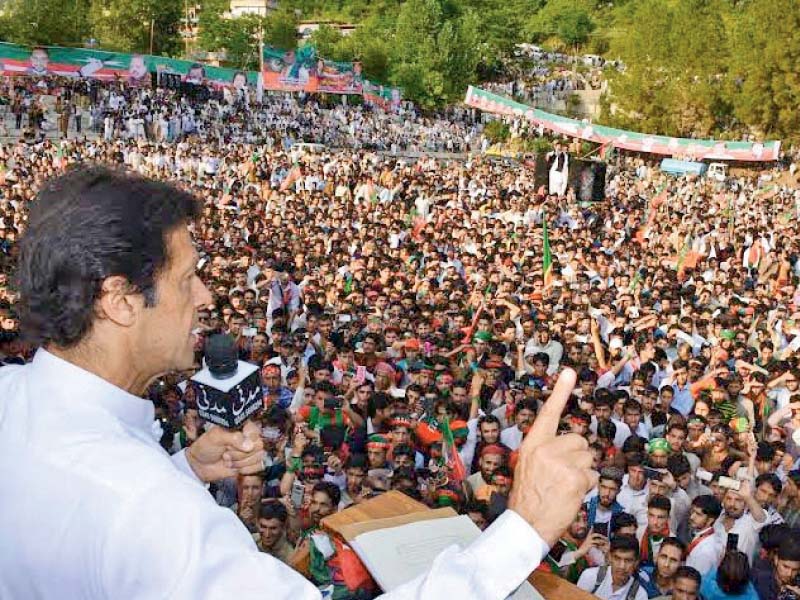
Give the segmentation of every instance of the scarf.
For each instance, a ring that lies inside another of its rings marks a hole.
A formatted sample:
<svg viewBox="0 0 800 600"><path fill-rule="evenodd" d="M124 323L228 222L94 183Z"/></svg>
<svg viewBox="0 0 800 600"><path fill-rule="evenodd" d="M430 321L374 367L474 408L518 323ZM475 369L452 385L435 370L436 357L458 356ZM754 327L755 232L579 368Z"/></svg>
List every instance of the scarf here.
<svg viewBox="0 0 800 600"><path fill-rule="evenodd" d="M572 583L576 583L581 574L589 565L586 557L582 557L569 566L566 575L566 579ZM549 571L556 575L561 575L560 569L557 561L548 553L545 559L545 563L549 567ZM566 547L566 551L573 552L578 551L578 546L566 539L562 538L558 541Z"/></svg>
<svg viewBox="0 0 800 600"><path fill-rule="evenodd" d="M642 537L640 544L640 560L642 565L654 565L655 553L653 548L654 544L660 544L665 538L669 536L669 531L664 531L654 534L650 531L649 527L647 527Z"/></svg>
<svg viewBox="0 0 800 600"><path fill-rule="evenodd" d="M691 553L701 542L710 537L715 533L713 527L709 527L709 528L697 534L688 546L686 551L686 555L687 559Z"/></svg>

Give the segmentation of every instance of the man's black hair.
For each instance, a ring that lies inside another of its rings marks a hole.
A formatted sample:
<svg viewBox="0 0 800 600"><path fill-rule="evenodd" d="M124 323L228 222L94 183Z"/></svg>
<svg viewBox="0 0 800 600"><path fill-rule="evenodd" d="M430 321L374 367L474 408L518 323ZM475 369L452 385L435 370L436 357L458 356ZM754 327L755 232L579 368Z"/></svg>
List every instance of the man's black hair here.
<svg viewBox="0 0 800 600"><path fill-rule="evenodd" d="M96 317L95 302L101 297L103 280L112 276L122 276L133 289L143 295L146 307L157 304L156 279L169 262L168 236L179 227L194 220L199 213L199 205L193 196L170 185L102 167L96 166L72 170L46 184L31 207L27 231L21 241L17 278L21 297L21 319L23 332L34 344L54 344L63 348L74 347L88 334Z"/></svg>
<svg viewBox="0 0 800 600"><path fill-rule="evenodd" d="M712 517L716 520L722 514L722 507L720 501L714 496L710 494L696 496L692 501L691 506L697 508L708 517Z"/></svg>
<svg viewBox="0 0 800 600"><path fill-rule="evenodd" d="M267 520L276 519L285 524L288 518L288 513L286 507L278 502L274 501L272 502L262 503L259 509L258 518Z"/></svg>
<svg viewBox="0 0 800 600"><path fill-rule="evenodd" d="M327 481L321 481L313 486L312 493L321 492L327 494L332 504L335 510L337 508L341 499L341 492L338 486L331 482Z"/></svg>

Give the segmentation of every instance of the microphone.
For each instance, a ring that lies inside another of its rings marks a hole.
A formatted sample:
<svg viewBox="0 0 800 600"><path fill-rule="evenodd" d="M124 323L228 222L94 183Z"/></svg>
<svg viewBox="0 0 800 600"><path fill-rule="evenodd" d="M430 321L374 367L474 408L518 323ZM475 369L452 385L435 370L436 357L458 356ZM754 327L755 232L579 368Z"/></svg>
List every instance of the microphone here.
<svg viewBox="0 0 800 600"><path fill-rule="evenodd" d="M263 393L259 369L256 365L238 360L238 352L235 340L226 334L215 334L207 339L204 356L205 367L190 378L197 390L196 399L199 416L212 423L231 429L240 428L247 419L263 407Z"/></svg>

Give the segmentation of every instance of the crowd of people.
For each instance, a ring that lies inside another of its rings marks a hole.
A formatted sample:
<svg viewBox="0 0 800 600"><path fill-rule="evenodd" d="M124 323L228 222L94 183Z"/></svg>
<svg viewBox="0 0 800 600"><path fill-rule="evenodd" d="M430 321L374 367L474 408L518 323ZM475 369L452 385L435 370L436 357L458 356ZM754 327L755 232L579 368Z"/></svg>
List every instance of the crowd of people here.
<svg viewBox="0 0 800 600"><path fill-rule="evenodd" d="M450 110L447 117L421 114L409 103L403 103L394 111L379 110L367 105L344 104L335 97L280 94L267 94L257 103L252 92L223 89L213 90L197 85L189 95L186 90L129 86L123 83L104 84L100 82L57 78L42 87L30 80L7 78L0 92L6 104L0 120L0 129L9 134L20 133L32 141L39 139L49 130L56 132L58 138L102 137L105 141L120 140L143 140L173 144L191 134L205 141L263 144L285 147L298 142L312 142L338 148L368 149L389 152L468 152L479 139L479 129L471 112Z"/></svg>
<svg viewBox="0 0 800 600"><path fill-rule="evenodd" d="M604 85L602 70L598 68L582 71L566 66L537 65L531 68L520 68L510 69L506 75L499 80L481 84L483 88L498 94L506 95L521 102L548 109L555 110L577 91L592 90L601 90Z"/></svg>
<svg viewBox="0 0 800 600"><path fill-rule="evenodd" d="M456 160L386 155L376 149L468 148L481 134L472 123L336 106L321 108L318 99L271 96L261 106L237 97L195 101L170 92L101 85L88 105L100 135L59 140L23 139L0 148L0 358L7 364L29 361L33 350L18 333L13 269L29 206L46 180L68 169L96 161L178 184L202 201L202 215L191 229L201 256L198 270L215 298L199 315L198 368L205 336L220 331L234 336L242 358L260 367L265 398L260 420L266 453L263 472L213 484L209 492L248 526L260 549L292 565L299 552L309 554L308 578L336 599L372 597L377 591L367 580L353 578L342 547L327 540L320 522L327 516L392 489L433 507L450 506L483 529L505 510L518 449L561 369L573 368L579 381L562 421L562 431L584 435L593 449L600 482L541 566L603 599L800 598L800 469L800 243L797 238L800 191L790 186L761 187L757 176L718 180L668 177L637 157L620 157L609 167L604 202L580 203L570 188L564 196L547 195L529 167L489 161L475 154ZM158 417L152 429L167 452L187 448L207 426L198 415L194 388L184 373L167 376L149 389ZM306 151L299 141L346 147Z"/></svg>

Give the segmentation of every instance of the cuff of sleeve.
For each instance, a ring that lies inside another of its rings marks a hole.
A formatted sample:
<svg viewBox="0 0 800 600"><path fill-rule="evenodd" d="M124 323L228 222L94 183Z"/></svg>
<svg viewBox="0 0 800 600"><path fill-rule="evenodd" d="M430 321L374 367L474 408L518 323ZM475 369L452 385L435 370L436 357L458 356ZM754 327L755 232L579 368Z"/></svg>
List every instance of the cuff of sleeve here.
<svg viewBox="0 0 800 600"><path fill-rule="evenodd" d="M509 508L469 547L469 551L480 560L476 562L478 573L474 574L479 579L484 577L493 578L500 572L505 583L513 583L511 591L523 583L538 566L549 551L549 547L536 531L518 514Z"/></svg>
<svg viewBox="0 0 800 600"><path fill-rule="evenodd" d="M174 466L181 472L185 474L194 480L204 485L205 485L198 477L197 475L191 467L186 456L186 448L170 456Z"/></svg>

